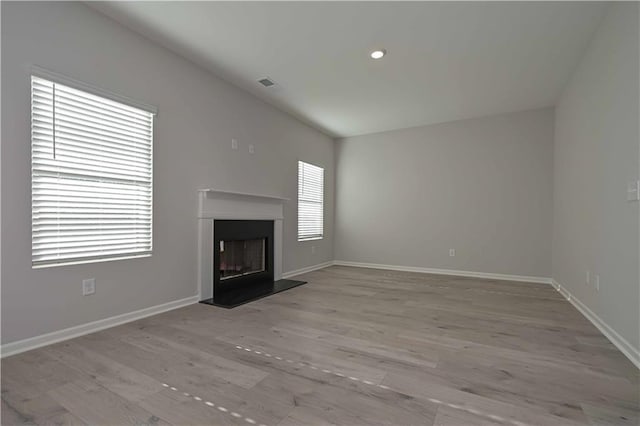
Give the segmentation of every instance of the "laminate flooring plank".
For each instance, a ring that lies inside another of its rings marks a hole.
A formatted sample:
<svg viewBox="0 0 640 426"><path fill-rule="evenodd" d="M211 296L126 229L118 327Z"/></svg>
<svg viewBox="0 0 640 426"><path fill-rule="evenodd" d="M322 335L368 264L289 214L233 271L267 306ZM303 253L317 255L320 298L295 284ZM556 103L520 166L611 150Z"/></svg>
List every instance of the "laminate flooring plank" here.
<svg viewBox="0 0 640 426"><path fill-rule="evenodd" d="M47 348L47 354L64 364L85 374L104 387L119 395L131 401L138 401L163 389L162 382L140 372L140 371L120 363L109 357L88 348L69 342L62 342Z"/></svg>
<svg viewBox="0 0 640 426"><path fill-rule="evenodd" d="M298 341L281 344L279 340L252 338L243 335L242 338L224 340L216 339L202 339L199 335L183 329L171 327L158 328L147 328L145 331L154 335L181 342L185 346L196 347L201 350L221 357L234 358L246 366L261 371L269 372L274 368L281 371L283 367L292 367L302 363L308 366L313 365L320 369L329 369L333 371L339 371L348 376L364 377L374 382L379 383L385 375L384 371L333 357L329 354L334 348L326 345L320 349L315 345L312 350ZM237 348L239 343L245 344L247 349L252 348L251 352Z"/></svg>
<svg viewBox="0 0 640 426"><path fill-rule="evenodd" d="M147 333L141 333L128 336L122 338L123 341L143 349L156 353L171 352L182 357L189 366L208 370L209 373L215 375L220 379L248 389L266 377L266 373L260 370L234 360L215 355L209 352L204 351L193 345L189 346L173 340L157 336Z"/></svg>
<svg viewBox="0 0 640 426"><path fill-rule="evenodd" d="M342 423L331 422L320 413L314 412L317 410L310 410L303 407L296 407L288 414L286 418L281 421L277 426L340 426Z"/></svg>
<svg viewBox="0 0 640 426"><path fill-rule="evenodd" d="M580 420L555 415L542 406L520 405L495 399L488 396L473 393L457 387L434 381L425 381L425 377L420 377L414 374L410 377L404 374L389 373L385 379L384 384L390 388L389 392L396 392L411 396L417 400L430 401L438 401L440 405L453 406L454 409L471 413L489 419L497 416L501 422L518 426L527 425L559 425L570 426L587 424L586 417Z"/></svg>
<svg viewBox="0 0 640 426"><path fill-rule="evenodd" d="M464 411L453 409L446 406L440 406L437 411L437 414L434 422L434 426L492 426L503 425L504 423Z"/></svg>
<svg viewBox="0 0 640 426"><path fill-rule="evenodd" d="M97 425L169 425L163 419L142 408L136 404L123 398L94 382L87 380L83 380L70 383L51 390L47 394L70 412L88 424Z"/></svg>
<svg viewBox="0 0 640 426"><path fill-rule="evenodd" d="M264 418L270 419L270 424L280 420L288 413L290 406L276 395L253 392L235 383L246 384L240 376L230 381L226 379L226 374L218 370L219 363L216 358L216 364L208 364L208 360L215 358L207 356L205 352L194 348L187 352L175 349L169 346L164 347L162 341L150 335L145 339L131 329L128 335L117 347L110 343L105 344L103 339L92 342L90 346L99 349L108 356L117 358L126 364L141 371L150 376L183 392L198 396L227 408L232 408L253 414L258 413ZM241 357L235 357L233 369L237 369L242 363ZM256 369L247 364L242 366L251 373ZM145 402L150 403L154 398L146 398ZM267 373L259 373L266 377Z"/></svg>
<svg viewBox="0 0 640 426"><path fill-rule="evenodd" d="M235 417L230 414L237 409L219 400L214 402L204 393L200 393L192 394L180 388L176 391L168 389L148 396L140 402L140 406L150 412L155 413L172 424L186 426L215 425L247 425L243 417ZM220 411L218 407L222 407L226 411ZM201 398L197 401L195 397ZM188 395L184 395L185 391Z"/></svg>
<svg viewBox="0 0 640 426"><path fill-rule="evenodd" d="M582 407L591 424L593 425L608 426L636 426L640 424L640 414L635 406L623 406L616 404L600 404L583 403Z"/></svg>
<svg viewBox="0 0 640 426"><path fill-rule="evenodd" d="M369 395L329 385L324 385L315 388L312 393L299 395L296 401L296 406L305 408L309 412L331 424L354 425L432 425L437 409L436 405L422 402L399 395L387 395L386 399L378 395Z"/></svg>
<svg viewBox="0 0 640 426"><path fill-rule="evenodd" d="M36 397L20 399L15 399L10 403L9 412L19 413L21 419L31 419L33 424L43 425L60 425L73 426L86 425L87 423L71 413L46 393ZM2 425L22 424L22 421L3 419ZM6 399L2 402L8 402Z"/></svg>
<svg viewBox="0 0 640 426"><path fill-rule="evenodd" d="M19 408L15 407L2 399L1 408L1 424L4 425L36 425L36 424L32 416L19 410Z"/></svg>
<svg viewBox="0 0 640 426"><path fill-rule="evenodd" d="M57 387L84 378L81 374L75 370L50 357L46 352L46 348L40 348L26 353L2 359L2 390L3 394L14 392L18 392L26 398L35 397L49 390Z"/></svg>

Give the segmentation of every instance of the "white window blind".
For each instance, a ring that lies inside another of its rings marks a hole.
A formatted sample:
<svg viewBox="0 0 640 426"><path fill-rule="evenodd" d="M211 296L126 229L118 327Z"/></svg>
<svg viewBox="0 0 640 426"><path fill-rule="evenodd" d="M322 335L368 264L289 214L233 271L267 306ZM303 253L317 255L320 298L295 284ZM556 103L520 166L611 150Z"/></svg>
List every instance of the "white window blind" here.
<svg viewBox="0 0 640 426"><path fill-rule="evenodd" d="M324 169L320 167L300 161L298 163L298 241L312 240L323 238L323 229Z"/></svg>
<svg viewBox="0 0 640 426"><path fill-rule="evenodd" d="M33 75L31 80L32 180L32 263L34 267L70 263L105 260L152 254L152 161L153 113L42 78Z"/></svg>

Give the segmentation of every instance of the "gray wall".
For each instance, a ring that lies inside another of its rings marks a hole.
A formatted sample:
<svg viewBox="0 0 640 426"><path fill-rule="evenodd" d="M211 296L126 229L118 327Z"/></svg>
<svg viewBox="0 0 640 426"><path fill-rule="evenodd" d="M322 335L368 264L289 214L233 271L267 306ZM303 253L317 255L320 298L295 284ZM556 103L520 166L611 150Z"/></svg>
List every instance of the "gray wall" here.
<svg viewBox="0 0 640 426"><path fill-rule="evenodd" d="M638 3L613 4L602 23L582 61L567 86L556 108L554 174L553 277L598 316L636 348L640 347L639 278L639 202L626 202L627 182L639 178L639 102ZM600 276L600 292L586 283L586 270Z"/></svg>
<svg viewBox="0 0 640 426"><path fill-rule="evenodd" d="M284 272L333 259L333 210L334 142L329 138L112 21L80 3L40 3L2 2L2 247L2 342L6 343L191 296L197 294L197 188L208 187L285 196L292 199L285 207L284 234ZM160 109L155 128L154 163L154 252L151 258L31 270L30 238L30 67L32 63L156 106ZM324 240L301 244L296 241L297 159L301 159L326 167L326 236ZM87 297L81 296L81 279L90 277L97 279L97 294ZM240 151L231 151L231 137L239 139ZM246 150L249 143L256 144L256 153L250 156ZM318 248L314 255L311 251L311 243Z"/></svg>
<svg viewBox="0 0 640 426"><path fill-rule="evenodd" d="M335 245L336 259L346 261L546 277L551 275L553 112L551 108L386 132L344 139L336 144L336 222ZM456 248L456 257L449 257L449 248Z"/></svg>

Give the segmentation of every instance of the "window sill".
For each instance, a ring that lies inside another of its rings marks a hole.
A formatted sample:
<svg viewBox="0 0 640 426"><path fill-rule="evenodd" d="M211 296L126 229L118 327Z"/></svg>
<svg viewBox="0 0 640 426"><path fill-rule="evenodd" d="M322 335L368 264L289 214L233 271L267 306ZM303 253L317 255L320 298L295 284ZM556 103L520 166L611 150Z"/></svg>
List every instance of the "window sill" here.
<svg viewBox="0 0 640 426"><path fill-rule="evenodd" d="M153 255L150 253L144 253L146 254L134 255L130 255L118 257L102 258L91 259L85 260L76 260L56 262L34 265L32 263L32 269L42 269L63 266L67 266L87 264L94 263L101 263L122 260L134 259L141 258L150 257Z"/></svg>
<svg viewBox="0 0 640 426"><path fill-rule="evenodd" d="M321 240L325 237L322 236L321 237L317 237L301 239L298 239L298 242L314 241Z"/></svg>

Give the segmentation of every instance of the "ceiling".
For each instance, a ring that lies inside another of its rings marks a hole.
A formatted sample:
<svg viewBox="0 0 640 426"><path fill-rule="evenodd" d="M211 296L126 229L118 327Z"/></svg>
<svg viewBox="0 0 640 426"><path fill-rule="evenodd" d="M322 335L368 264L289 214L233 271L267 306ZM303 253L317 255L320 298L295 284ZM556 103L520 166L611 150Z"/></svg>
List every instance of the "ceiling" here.
<svg viewBox="0 0 640 426"><path fill-rule="evenodd" d="M554 105L570 75L580 59L606 10L606 3L585 2L180 2L111 2L89 3L92 7L211 71L215 74L334 137L344 137ZM382 60L371 60L369 51L382 47L389 52ZM278 84L266 89L256 81L268 76Z"/></svg>

